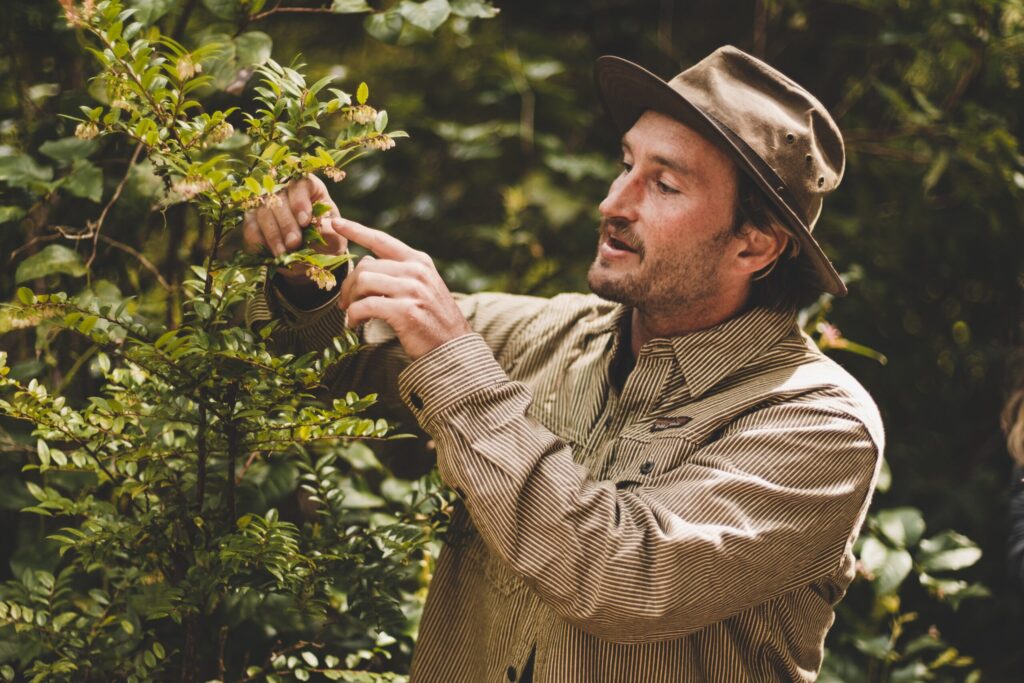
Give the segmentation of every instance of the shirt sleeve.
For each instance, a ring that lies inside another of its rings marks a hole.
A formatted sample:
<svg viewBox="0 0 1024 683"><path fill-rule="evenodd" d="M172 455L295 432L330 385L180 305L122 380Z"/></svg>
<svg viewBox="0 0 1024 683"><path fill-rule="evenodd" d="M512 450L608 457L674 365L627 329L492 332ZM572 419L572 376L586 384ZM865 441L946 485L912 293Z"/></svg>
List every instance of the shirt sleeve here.
<svg viewBox="0 0 1024 683"><path fill-rule="evenodd" d="M739 420L682 464L635 488L619 488L614 481L595 481L573 460L571 447L526 413L533 397L526 385L509 380L479 336L470 334L456 339L415 361L400 376L400 391L436 444L441 478L461 493L471 518L487 544L562 618L601 638L618 642L642 642L680 637L819 578L836 573L863 519L880 463L880 450L861 421L834 408L834 403L804 398L759 409Z"/></svg>
<svg viewBox="0 0 1024 683"><path fill-rule="evenodd" d="M276 277L266 277L262 289L246 302L245 317L247 325L254 328L274 320L279 323L272 336L274 347L280 353L318 352L328 347L345 328L345 313L338 306L342 280L352 268L351 260L334 271L337 279L336 287L311 301L293 301L283 292ZM398 396L398 375L410 362L389 325L372 319L356 331L361 347L357 353L339 363L325 381L325 394L337 396L352 390L360 395L377 394L379 410L405 431L416 431L417 420ZM471 295L453 294L473 330L483 337L494 355L500 358L509 350L518 334L550 302L546 298L498 293L480 293Z"/></svg>

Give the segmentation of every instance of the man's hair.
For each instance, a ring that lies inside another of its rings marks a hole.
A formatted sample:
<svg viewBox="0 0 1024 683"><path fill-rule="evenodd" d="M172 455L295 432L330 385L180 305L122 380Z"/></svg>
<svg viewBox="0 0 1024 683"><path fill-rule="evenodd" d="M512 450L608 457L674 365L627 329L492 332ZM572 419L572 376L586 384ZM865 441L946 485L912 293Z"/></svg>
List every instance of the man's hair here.
<svg viewBox="0 0 1024 683"><path fill-rule="evenodd" d="M1009 392L1001 416L1001 426L1006 438L1007 449L1018 465L1024 467L1024 349L1019 349L1011 354L1007 364L1009 378Z"/></svg>
<svg viewBox="0 0 1024 683"><path fill-rule="evenodd" d="M808 306L818 298L821 289L815 285L815 273L805 259L799 258L800 244L794 232L782 219L768 197L745 172L739 171L737 175L737 191L732 229L733 235L740 236L749 222L751 228L766 233L776 230L788 236L787 245L775 260L753 276L750 296L752 305L780 308L802 308Z"/></svg>

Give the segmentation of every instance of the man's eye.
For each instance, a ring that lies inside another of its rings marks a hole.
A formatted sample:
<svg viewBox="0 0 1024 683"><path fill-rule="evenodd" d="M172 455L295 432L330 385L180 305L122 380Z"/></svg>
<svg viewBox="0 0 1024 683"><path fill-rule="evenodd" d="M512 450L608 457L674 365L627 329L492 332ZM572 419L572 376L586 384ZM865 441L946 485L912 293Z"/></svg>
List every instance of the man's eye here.
<svg viewBox="0 0 1024 683"><path fill-rule="evenodd" d="M621 165L622 169L622 173L628 173L632 168L632 164L622 160Z"/></svg>
<svg viewBox="0 0 1024 683"><path fill-rule="evenodd" d="M679 191L661 181L658 181L656 184L658 189L660 193L665 194L675 194Z"/></svg>

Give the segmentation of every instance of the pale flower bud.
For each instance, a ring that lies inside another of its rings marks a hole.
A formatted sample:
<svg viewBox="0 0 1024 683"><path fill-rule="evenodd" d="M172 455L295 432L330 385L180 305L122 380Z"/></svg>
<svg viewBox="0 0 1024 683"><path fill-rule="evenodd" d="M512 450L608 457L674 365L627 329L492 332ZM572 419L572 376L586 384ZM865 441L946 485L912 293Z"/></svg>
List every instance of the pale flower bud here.
<svg viewBox="0 0 1024 683"><path fill-rule="evenodd" d="M321 290L329 290L336 286L336 278L331 272L322 267L311 264L307 264L306 276Z"/></svg>
<svg viewBox="0 0 1024 683"><path fill-rule="evenodd" d="M191 55L185 54L180 57L176 65L176 70L180 80L184 81L192 78L202 71L202 64L194 61Z"/></svg>
<svg viewBox="0 0 1024 683"><path fill-rule="evenodd" d="M395 146L395 141L391 136L384 134L375 136L365 139L362 144L365 148L383 151L389 150Z"/></svg>
<svg viewBox="0 0 1024 683"><path fill-rule="evenodd" d="M85 140L91 140L96 138L99 134L99 127L93 121L87 121L78 124L74 132L75 137Z"/></svg>
<svg viewBox="0 0 1024 683"><path fill-rule="evenodd" d="M378 113L374 108L367 105L355 105L357 106L347 107L343 110L343 119L359 124L367 124L373 122L376 118Z"/></svg>
<svg viewBox="0 0 1024 683"><path fill-rule="evenodd" d="M345 171L334 166L330 166L323 169L324 175L334 182L340 182L345 179L346 175L347 175Z"/></svg>

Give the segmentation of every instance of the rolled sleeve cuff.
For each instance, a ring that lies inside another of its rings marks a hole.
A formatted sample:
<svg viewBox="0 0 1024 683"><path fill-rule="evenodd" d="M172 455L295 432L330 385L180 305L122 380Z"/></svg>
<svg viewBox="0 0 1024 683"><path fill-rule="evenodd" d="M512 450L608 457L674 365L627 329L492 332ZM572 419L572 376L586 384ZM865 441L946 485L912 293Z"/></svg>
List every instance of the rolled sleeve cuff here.
<svg viewBox="0 0 1024 683"><path fill-rule="evenodd" d="M426 431L432 431L430 424L447 410L461 400L481 390L507 383L509 379L494 357L493 353L480 334L470 333L447 342L432 350L409 365L399 374L398 383L401 398L410 408Z"/></svg>

